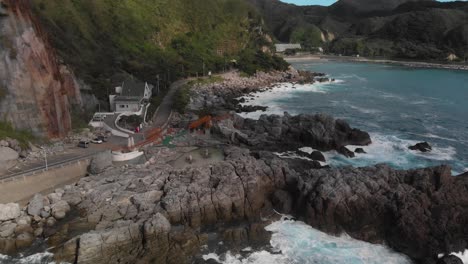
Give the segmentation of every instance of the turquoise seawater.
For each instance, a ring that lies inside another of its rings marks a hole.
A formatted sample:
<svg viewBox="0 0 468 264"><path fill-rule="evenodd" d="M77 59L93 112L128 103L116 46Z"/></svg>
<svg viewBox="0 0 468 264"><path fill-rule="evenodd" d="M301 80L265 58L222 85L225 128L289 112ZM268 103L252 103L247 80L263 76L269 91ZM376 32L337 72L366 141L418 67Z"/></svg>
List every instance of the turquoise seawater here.
<svg viewBox="0 0 468 264"><path fill-rule="evenodd" d="M292 114L324 112L346 120L354 127L370 132L374 144L364 148L368 153L353 159L347 159L333 152L327 153L330 164L339 166L344 165L365 166L381 163L387 163L398 169L406 169L448 164L452 166L454 175L468 170L468 72L437 69L418 69L400 66L392 66L380 64L335 62L302 62L293 64L294 68L326 73L329 77L337 80L332 83L305 85L296 85L286 84L264 93L255 95L247 104L269 106L267 113L282 114L285 110ZM409 150L407 146L424 141L429 142L435 149L430 153L421 153ZM256 119L262 112L248 113L244 115Z"/></svg>

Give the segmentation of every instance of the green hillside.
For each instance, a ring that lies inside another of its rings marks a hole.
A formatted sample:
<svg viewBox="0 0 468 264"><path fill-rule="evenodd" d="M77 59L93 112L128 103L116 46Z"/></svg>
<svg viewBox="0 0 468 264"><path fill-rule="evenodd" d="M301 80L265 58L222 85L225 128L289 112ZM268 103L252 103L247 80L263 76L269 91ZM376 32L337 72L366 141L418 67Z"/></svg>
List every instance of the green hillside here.
<svg viewBox="0 0 468 264"><path fill-rule="evenodd" d="M115 74L123 72L134 74L140 79L154 82L158 74L163 81L171 81L183 76L202 74L204 64L205 69L215 71L223 69L226 61L239 58L239 51L259 49L263 45L272 45L265 40L262 30L262 19L250 5L243 0L128 0L124 1L108 0L32 0L34 9L50 36L53 44L66 64L71 65L79 76L93 88L94 93L103 98L111 85Z"/></svg>

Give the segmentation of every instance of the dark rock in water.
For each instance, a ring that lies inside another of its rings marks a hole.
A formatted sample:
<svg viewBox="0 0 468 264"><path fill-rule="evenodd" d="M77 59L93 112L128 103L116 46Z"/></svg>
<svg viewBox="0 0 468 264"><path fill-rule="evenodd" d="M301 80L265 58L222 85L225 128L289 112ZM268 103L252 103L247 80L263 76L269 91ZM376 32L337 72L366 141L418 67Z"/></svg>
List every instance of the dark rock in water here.
<svg viewBox="0 0 468 264"><path fill-rule="evenodd" d="M457 176L458 177L464 177L468 178L468 172L464 172L466 173L463 173Z"/></svg>
<svg viewBox="0 0 468 264"><path fill-rule="evenodd" d="M326 162L326 160L323 154L319 151L314 151L310 154L310 158L314 160L325 162Z"/></svg>
<svg viewBox="0 0 468 264"><path fill-rule="evenodd" d="M384 164L373 167L363 168L349 168L310 170L302 173L296 188L289 190L295 201L301 201L295 209L296 215L302 215L304 220L312 226L329 233L338 234L344 231L355 238L367 241L380 243L384 241L393 249L411 257L418 263L434 263L433 257L444 251L455 252L462 251L467 247L466 236L466 228L468 221L468 179L464 177L460 178L451 176L451 167L443 166L423 169L403 171L397 171Z"/></svg>
<svg viewBox="0 0 468 264"><path fill-rule="evenodd" d="M437 264L463 264L463 261L459 258L457 256L451 255L447 255L449 256L445 256L439 259L438 258Z"/></svg>
<svg viewBox="0 0 468 264"><path fill-rule="evenodd" d="M349 158L353 158L355 157L355 153L350 150L347 147L343 146L341 147L337 150L338 152L339 153Z"/></svg>
<svg viewBox="0 0 468 264"><path fill-rule="evenodd" d="M408 148L411 150L417 150L423 152L429 152L433 149L432 148L429 144L430 143L424 142L420 143L415 144L417 145L411 146Z"/></svg>
<svg viewBox="0 0 468 264"><path fill-rule="evenodd" d="M357 129L351 128L348 123L343 120L336 120L332 117L324 114L308 115L304 114L295 116L294 117L285 112L284 116L274 115L262 115L258 120L246 119L242 122L242 126L236 127L242 134L246 135L245 139L242 143L254 148L260 148L264 150L287 151L293 148L299 148L305 145L322 151L337 150L342 146L351 145L356 145L363 146L368 145L372 142L368 133ZM215 127L223 125L222 121L220 124L215 124Z"/></svg>
<svg viewBox="0 0 468 264"><path fill-rule="evenodd" d="M250 105L246 105L242 106L239 105L236 110L236 112L240 113L243 112L248 113L250 112L263 111L263 112L267 110L269 108L265 106L259 106L255 105L255 106Z"/></svg>
<svg viewBox="0 0 468 264"><path fill-rule="evenodd" d="M287 161L295 170L299 172L308 170L313 169L321 169L322 167L322 165L320 163L320 162L313 160L312 161L300 159L291 159Z"/></svg>
<svg viewBox="0 0 468 264"><path fill-rule="evenodd" d="M321 83L326 82L330 82L330 79L325 77L321 78L316 78L317 81Z"/></svg>
<svg viewBox="0 0 468 264"><path fill-rule="evenodd" d="M298 153L297 154L301 156L306 157L315 161L319 161L326 162L326 160L323 154L319 151L314 151L311 153L310 154L306 152L300 150L296 152Z"/></svg>
<svg viewBox="0 0 468 264"><path fill-rule="evenodd" d="M362 154L366 154L367 152L362 148L356 148L354 152L357 153Z"/></svg>

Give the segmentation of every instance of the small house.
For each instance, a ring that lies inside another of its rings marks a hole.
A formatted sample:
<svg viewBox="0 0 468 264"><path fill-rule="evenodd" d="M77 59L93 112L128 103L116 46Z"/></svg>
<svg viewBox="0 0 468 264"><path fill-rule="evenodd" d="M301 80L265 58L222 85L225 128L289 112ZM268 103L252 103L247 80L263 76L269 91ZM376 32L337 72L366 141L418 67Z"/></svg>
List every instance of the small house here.
<svg viewBox="0 0 468 264"><path fill-rule="evenodd" d="M151 98L153 86L145 82L141 82L134 79L129 79L124 81L121 87L116 87L116 95L111 98L110 97L111 103L114 107L114 112L136 112L140 111L141 107Z"/></svg>

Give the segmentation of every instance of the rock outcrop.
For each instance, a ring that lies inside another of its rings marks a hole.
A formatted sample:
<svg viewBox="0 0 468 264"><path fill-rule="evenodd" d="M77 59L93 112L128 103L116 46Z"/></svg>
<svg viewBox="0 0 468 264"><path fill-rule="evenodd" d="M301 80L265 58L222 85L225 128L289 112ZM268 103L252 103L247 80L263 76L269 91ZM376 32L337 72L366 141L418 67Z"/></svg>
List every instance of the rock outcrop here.
<svg viewBox="0 0 468 264"><path fill-rule="evenodd" d="M211 226L247 221L252 224L260 220L262 210L270 208L269 197L277 189L283 187L288 179L296 177L294 171L290 171L286 162L272 155L253 157L249 150L235 147L225 149L226 160L208 166L178 170L167 166L149 165L146 169L130 167L126 169L113 167L98 175L84 178L74 186L64 192L62 199L74 205L81 211L86 212L88 222L96 224L96 230L77 237L66 243L56 254L59 260L72 261L77 257L80 263L135 263L137 259L159 263L186 263L207 239L207 235L200 231ZM220 236L225 236L225 241L261 237L261 225L244 226L220 231Z"/></svg>
<svg viewBox="0 0 468 264"><path fill-rule="evenodd" d="M224 137L228 134L228 139L233 143L241 143L250 147L264 150L285 151L292 150L304 147L311 147L323 151L335 150L340 151L350 157L354 156L354 152L348 151L344 152L343 149L346 145L368 145L372 142L368 133L357 129L352 128L343 120L336 120L332 117L324 114L308 115L304 114L292 116L285 112L284 116L274 115L262 115L259 120L245 119L235 115L232 120L225 120L215 125L213 129L215 133L221 131Z"/></svg>
<svg viewBox="0 0 468 264"><path fill-rule="evenodd" d="M416 150L422 152L428 152L432 151L432 148L429 143L425 142L421 142L409 147L410 150Z"/></svg>
<svg viewBox="0 0 468 264"><path fill-rule="evenodd" d="M366 241L378 243L384 242L392 248L409 256L419 263L433 263L437 254L463 251L468 245L466 240L468 219L468 177L452 177L450 168L445 166L423 169L403 171L396 171L385 165L380 165L375 167L310 170L297 179L298 183L295 188L290 187L290 198L283 199L282 204L288 204L291 198L295 201L292 212L284 212L299 216L313 226L330 233L338 234L344 231L354 237Z"/></svg>
<svg viewBox="0 0 468 264"><path fill-rule="evenodd" d="M71 129L71 118L69 112L72 104L81 105L80 92L74 74L64 66L60 64L53 50L49 44L47 35L42 29L38 21L33 14L30 5L30 1L24 0L1 0L0 5L3 13L0 17L0 114L17 129L29 130L37 135L47 137L60 137L66 135Z"/></svg>
<svg viewBox="0 0 468 264"><path fill-rule="evenodd" d="M267 107L263 106L241 106L239 103L245 102L245 99L236 99L247 94L264 91L264 90L271 89L274 84L285 82L314 83L314 77L322 75L318 73L298 71L291 67L287 72L280 72L274 71L269 73L259 72L252 77L241 77L238 72L233 72L223 75L224 81L210 84L196 85L191 90L191 100L187 107L188 110L193 111L209 108L214 109L224 109L235 110L238 112L250 112L260 110L266 111Z"/></svg>
<svg viewBox="0 0 468 264"><path fill-rule="evenodd" d="M89 170L89 172L93 174L97 174L101 173L106 169L112 166L112 156L111 151L105 151L97 154L93 157L90 163Z"/></svg>

